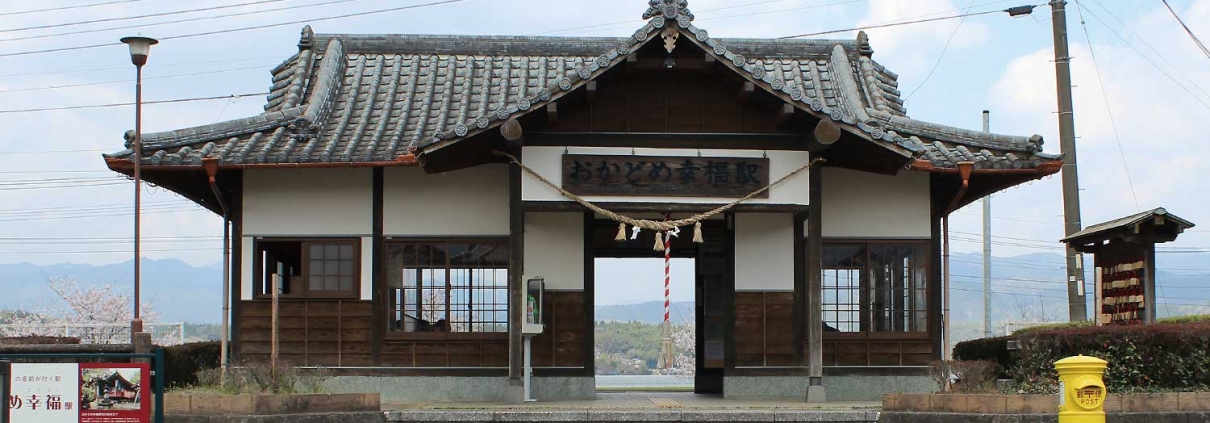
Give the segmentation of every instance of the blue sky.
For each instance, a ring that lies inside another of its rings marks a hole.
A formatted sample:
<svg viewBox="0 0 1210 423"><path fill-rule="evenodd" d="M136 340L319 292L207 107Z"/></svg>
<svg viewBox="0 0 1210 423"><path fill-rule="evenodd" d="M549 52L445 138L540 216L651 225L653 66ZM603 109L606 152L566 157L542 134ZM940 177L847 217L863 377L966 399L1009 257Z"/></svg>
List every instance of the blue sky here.
<svg viewBox="0 0 1210 423"><path fill-rule="evenodd" d="M1210 227L1210 210L1203 182L1210 178L1209 147L1202 130L1210 112L1210 59L1202 54L1158 1L1082 0L1090 38L1086 38L1074 0L1069 6L1084 223L1090 224L1157 206ZM123 132L133 127L133 108L119 107L0 115L0 261L115 263L129 259L131 186L104 168L99 152L121 149ZM993 132L1044 135L1048 152L1058 152L1049 7L1041 6L1030 16L1014 19L1000 13L868 31L876 60L898 73L911 117L978 130L981 110L991 109ZM136 34L159 37L227 30L416 4L424 1L352 0L337 4L166 25L14 41L6 39L324 3L332 0L281 0L256 5L171 16L24 31L0 30L0 110L132 102L133 70L124 45L61 52L3 57L8 53L112 42L122 36ZM522 35L625 36L639 26L646 0L468 0L460 3L343 19L311 22L319 33L425 33ZM167 40L154 47L145 72L145 100L155 100L264 92L270 84L268 69L293 53L302 23L264 29ZM1010 7L1026 1L958 0L691 0L697 25L720 37L774 37ZM1054 177L998 193L993 200L996 256L1055 251L1062 234L1059 178ZM219 262L220 220L172 193L148 187L144 215L145 255L155 258L176 257L197 265ZM146 0L52 13L0 16L0 28L17 28L250 2L246 0L200 1ZM145 106L144 128L147 133L254 115L260 111L264 98ZM978 204L953 214L954 251L978 251ZM1210 34L1210 0L1171 0L1196 34ZM83 1L8 1L0 5L0 13L78 4ZM1210 250L1210 230L1196 229L1169 246ZM29 184L32 179L64 179L51 185L78 185L87 178L87 187L35 189L48 183ZM30 241L32 237L88 238L84 240ZM1093 52L1099 65L1103 90L1092 62ZM828 35L848 39L854 32Z"/></svg>

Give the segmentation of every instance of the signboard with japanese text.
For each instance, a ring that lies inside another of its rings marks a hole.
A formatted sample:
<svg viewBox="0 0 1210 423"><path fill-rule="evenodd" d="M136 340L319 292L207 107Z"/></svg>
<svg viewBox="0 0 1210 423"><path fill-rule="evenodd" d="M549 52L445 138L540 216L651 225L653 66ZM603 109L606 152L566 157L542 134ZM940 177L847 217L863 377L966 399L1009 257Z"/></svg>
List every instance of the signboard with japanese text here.
<svg viewBox="0 0 1210 423"><path fill-rule="evenodd" d="M135 363L14 363L11 367L11 390L9 399L10 423L150 423L150 405L147 400L149 391L144 381L149 381L149 364Z"/></svg>
<svg viewBox="0 0 1210 423"><path fill-rule="evenodd" d="M562 187L572 193L579 195L618 196L659 196L736 198L744 196L769 184L769 158L693 157L672 157L621 155L580 155L564 154L562 162ZM768 198L768 191L759 194L756 198Z"/></svg>
<svg viewBox="0 0 1210 423"><path fill-rule="evenodd" d="M79 365L75 363L13 363L11 369L9 406L11 423L77 423L79 419Z"/></svg>

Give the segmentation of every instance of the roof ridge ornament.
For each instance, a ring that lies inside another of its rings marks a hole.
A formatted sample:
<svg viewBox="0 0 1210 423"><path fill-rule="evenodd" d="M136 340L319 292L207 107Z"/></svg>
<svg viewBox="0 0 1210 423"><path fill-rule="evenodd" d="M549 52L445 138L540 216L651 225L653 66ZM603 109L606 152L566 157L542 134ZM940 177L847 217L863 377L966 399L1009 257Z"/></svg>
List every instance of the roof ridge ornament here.
<svg viewBox="0 0 1210 423"><path fill-rule="evenodd" d="M309 25L305 25L301 31L300 40L298 44L298 49L303 50L309 49L313 46L314 36L313 28Z"/></svg>
<svg viewBox="0 0 1210 423"><path fill-rule="evenodd" d="M680 23L681 18L685 20L682 26L687 27L689 22L694 21L694 16L688 8L688 0L649 0L649 7L643 15L643 20L649 20L655 17L661 17L667 21Z"/></svg>
<svg viewBox="0 0 1210 423"><path fill-rule="evenodd" d="M860 55L867 57L872 57L873 51L872 47L869 42L869 38L865 31L859 31L856 38L857 50Z"/></svg>

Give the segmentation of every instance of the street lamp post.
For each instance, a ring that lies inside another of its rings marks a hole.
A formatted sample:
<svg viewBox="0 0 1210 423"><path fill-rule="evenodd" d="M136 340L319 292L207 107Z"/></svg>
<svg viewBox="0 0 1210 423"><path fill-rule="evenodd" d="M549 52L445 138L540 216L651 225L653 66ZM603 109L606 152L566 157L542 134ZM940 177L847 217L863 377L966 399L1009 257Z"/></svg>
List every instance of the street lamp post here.
<svg viewBox="0 0 1210 423"><path fill-rule="evenodd" d="M132 343L135 335L143 331L143 324L140 314L140 223L141 197L141 174L140 170L142 155L141 130L141 107L142 103L141 70L147 59L151 46L158 43L154 38L134 36L121 38L121 42L129 45L131 60L136 67L135 135L133 144L134 156L133 164L134 194L134 265L133 318L131 324Z"/></svg>

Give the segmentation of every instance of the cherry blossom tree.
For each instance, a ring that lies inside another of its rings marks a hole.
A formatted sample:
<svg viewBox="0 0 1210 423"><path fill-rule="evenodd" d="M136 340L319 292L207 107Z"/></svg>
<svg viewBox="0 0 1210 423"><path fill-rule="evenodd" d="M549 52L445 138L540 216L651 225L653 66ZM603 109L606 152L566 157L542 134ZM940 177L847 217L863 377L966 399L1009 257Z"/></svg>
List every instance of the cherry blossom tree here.
<svg viewBox="0 0 1210 423"><path fill-rule="evenodd" d="M100 344L129 342L129 325L132 319L133 297L131 293L117 290L112 284L83 286L72 277L47 278L47 286L59 297L55 304L31 310L24 307L10 319L9 324L0 328L0 336L62 336L66 330L77 329L68 335L81 338L82 343ZM142 300L140 306L141 319L147 322L153 322L161 318L151 301ZM152 342L164 343L157 339Z"/></svg>

